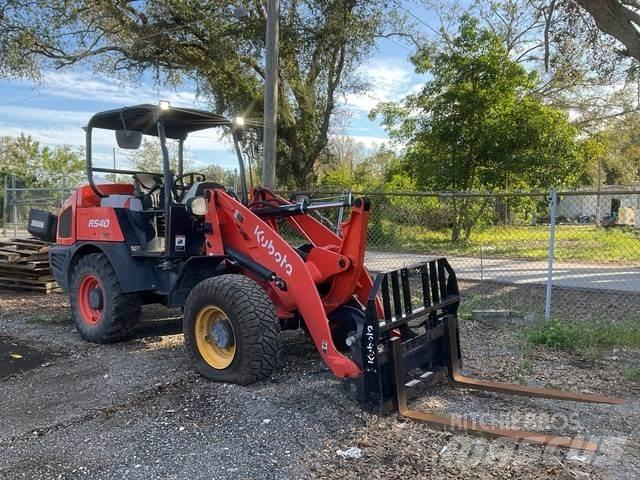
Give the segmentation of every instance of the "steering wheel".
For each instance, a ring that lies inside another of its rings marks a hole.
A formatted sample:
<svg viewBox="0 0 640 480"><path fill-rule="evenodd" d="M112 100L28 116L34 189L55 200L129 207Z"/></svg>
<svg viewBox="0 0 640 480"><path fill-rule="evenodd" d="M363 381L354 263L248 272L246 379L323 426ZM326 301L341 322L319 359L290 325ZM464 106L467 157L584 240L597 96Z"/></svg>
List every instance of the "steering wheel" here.
<svg viewBox="0 0 640 480"><path fill-rule="evenodd" d="M174 178L172 190L174 197L177 202L181 202L187 192L195 182L203 182L206 178L203 174L195 172L189 172L178 175ZM188 178L189 179L188 183L184 180Z"/></svg>

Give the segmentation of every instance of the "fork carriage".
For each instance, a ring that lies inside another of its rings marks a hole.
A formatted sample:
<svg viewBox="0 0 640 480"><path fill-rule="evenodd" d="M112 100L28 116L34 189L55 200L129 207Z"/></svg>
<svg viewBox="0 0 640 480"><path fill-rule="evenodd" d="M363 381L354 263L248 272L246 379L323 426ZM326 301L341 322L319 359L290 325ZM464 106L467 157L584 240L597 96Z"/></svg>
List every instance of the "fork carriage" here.
<svg viewBox="0 0 640 480"><path fill-rule="evenodd" d="M410 410L406 399L420 387L428 387L444 381L458 387L524 396L595 403L620 404L620 399L480 380L462 375L460 371L462 363L457 313L460 302L459 290L454 270L444 257L425 263L377 274L367 301L366 317L360 342L351 343L351 355L361 359L363 373L362 378L345 380L348 392L363 404L367 410L381 414L396 411L401 415L444 429L461 430L533 443L595 451L598 445L585 440L505 428L450 416L443 416Z"/></svg>

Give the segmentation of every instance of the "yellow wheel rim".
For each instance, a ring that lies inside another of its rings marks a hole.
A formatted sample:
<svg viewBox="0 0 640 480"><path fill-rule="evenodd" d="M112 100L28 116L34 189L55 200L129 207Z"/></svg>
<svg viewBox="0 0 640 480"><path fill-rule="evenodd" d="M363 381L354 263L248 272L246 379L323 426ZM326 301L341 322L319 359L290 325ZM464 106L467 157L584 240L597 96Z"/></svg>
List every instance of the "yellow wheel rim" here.
<svg viewBox="0 0 640 480"><path fill-rule="evenodd" d="M236 351L235 334L233 327L226 314L217 306L210 305L201 309L197 315L195 325L195 335L197 347L200 354L207 364L213 368L221 370L227 368L232 362L235 357Z"/></svg>

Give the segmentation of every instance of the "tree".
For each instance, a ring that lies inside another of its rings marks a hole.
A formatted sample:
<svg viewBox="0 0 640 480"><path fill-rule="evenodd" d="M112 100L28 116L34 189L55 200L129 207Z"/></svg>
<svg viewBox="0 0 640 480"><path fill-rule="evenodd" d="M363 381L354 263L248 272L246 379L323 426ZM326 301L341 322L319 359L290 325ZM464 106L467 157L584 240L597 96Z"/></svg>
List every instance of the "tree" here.
<svg viewBox="0 0 640 480"><path fill-rule="evenodd" d="M263 66L266 13L262 1L224 0L151 0L143 2L77 0L6 0L0 10L0 75L37 76L43 67L52 66L59 68L89 63L99 70L124 79L136 79L142 72L153 71L160 82L174 85L186 79L195 83L198 93L210 100L213 108L229 115L242 114L252 125L261 126L263 98ZM364 88L364 84L357 74L357 68L372 50L376 36L381 35L395 18L387 0L291 0L282 2L279 78L278 148L277 165L281 185L309 186L314 179L314 168L327 146L329 127L338 96Z"/></svg>
<svg viewBox="0 0 640 480"><path fill-rule="evenodd" d="M198 171L205 175L207 181L216 182L228 188L236 188L236 191L240 189L239 183L240 181L237 172L226 169L218 165L210 165L206 167L198 169ZM236 187L236 183L238 183L237 189Z"/></svg>
<svg viewBox="0 0 640 480"><path fill-rule="evenodd" d="M20 137L0 137L0 176L14 176L18 186L28 187L36 185L40 187L58 187L63 185L74 186L78 184L84 176L84 162L82 152L73 150L69 145L58 146L54 148L46 147L41 147L40 143L21 132Z"/></svg>
<svg viewBox="0 0 640 480"><path fill-rule="evenodd" d="M591 132L598 131L608 119L623 117L640 109L638 92L640 87L635 77L635 69L630 58L615 53L618 45L614 39L600 32L590 16L584 13L573 0L477 0L463 4L446 0L422 0L441 22L429 35L435 49L442 50L448 48L458 26L462 11L479 18L482 28L487 28L501 38L510 58L516 61L529 71L537 71L536 92L549 104L572 113L572 118L581 129Z"/></svg>
<svg viewBox="0 0 640 480"><path fill-rule="evenodd" d="M41 148L39 142L22 133L19 137L0 137L0 185L4 184L5 178L10 185L15 181L15 187L47 187L76 186L84 177L84 163L82 152L74 151L69 145L64 145L53 148L47 147ZM2 202L5 192L1 191L0 202Z"/></svg>
<svg viewBox="0 0 640 480"><path fill-rule="evenodd" d="M640 2L636 0L574 0L592 16L598 28L603 32L611 36L620 42L625 47L620 53L634 58L635 60L640 61Z"/></svg>
<svg viewBox="0 0 640 480"><path fill-rule="evenodd" d="M618 184L626 184L640 180L640 114L635 114L622 119L617 119L604 128L593 137L599 143L598 160L602 160L601 182L609 185ZM594 185L599 174L595 167L591 173L591 179Z"/></svg>
<svg viewBox="0 0 640 480"><path fill-rule="evenodd" d="M162 164L162 154L159 140L143 137L142 145L137 149L131 152L128 157L128 163L136 170L155 173L162 173L163 169ZM176 173L178 170L178 142L167 140L166 144L169 157L170 169ZM186 149L183 153L184 171L188 171L191 167L192 162L188 157L188 153Z"/></svg>
<svg viewBox="0 0 640 480"><path fill-rule="evenodd" d="M417 72L430 74L431 78L419 93L407 96L402 102L381 104L371 114L372 118L379 114L391 136L405 143L405 165L420 187L435 190L499 190L516 187L572 186L578 183L583 167L577 146L577 129L570 125L567 114L545 104L533 92L536 82L535 73L527 73L523 66L510 58L501 38L488 30L479 28L477 19L465 15L461 20L457 36L451 40L448 49L435 52L425 48L412 58ZM482 205L467 199L453 201L454 217L452 240L468 239Z"/></svg>
<svg viewBox="0 0 640 480"><path fill-rule="evenodd" d="M155 173L162 173L162 155L159 141L156 139L151 139L144 137L140 148L130 153L128 159L128 163L136 170ZM197 166L195 161L189 156L189 150L185 147L183 153L183 170L186 174L191 171L195 171L204 174L208 181L216 182L228 186L233 186L235 178L234 172L223 168L217 165L211 165L201 168ZM170 169L174 172L178 171L178 142L168 140L167 143L170 165Z"/></svg>
<svg viewBox="0 0 640 480"><path fill-rule="evenodd" d="M44 186L48 185L59 186L75 186L83 182L86 176L85 165L85 161L82 152L75 151L68 145L64 145L54 148L44 147L40 154L40 168L38 169L40 179L39 184Z"/></svg>

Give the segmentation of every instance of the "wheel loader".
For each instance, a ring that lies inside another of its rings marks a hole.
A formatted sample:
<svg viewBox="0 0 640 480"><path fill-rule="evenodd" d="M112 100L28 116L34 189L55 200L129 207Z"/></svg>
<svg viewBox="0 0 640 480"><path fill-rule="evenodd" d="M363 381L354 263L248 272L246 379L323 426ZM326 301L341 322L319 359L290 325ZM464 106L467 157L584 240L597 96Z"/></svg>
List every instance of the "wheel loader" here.
<svg viewBox="0 0 640 480"><path fill-rule="evenodd" d="M85 127L87 182L67 199L58 215L33 210L29 220L29 232L56 244L49 249L51 271L62 290L69 293L73 320L80 335L90 342L105 343L126 340L137 326L143 304L158 303L183 310L184 347L197 372L214 381L248 384L269 377L277 366L280 330L304 328L321 357L333 374L344 382L347 393L369 411L385 414L392 411L446 429L457 429L561 447L595 450L596 444L584 440L502 428L471 421L409 410L406 396L442 381L465 388L509 394L587 402L620 403L618 399L478 380L462 375L457 313L460 299L455 273L445 257L371 276L364 261L371 202L365 197L317 201L305 195L287 199L267 189L248 186L241 142L242 129L236 122L216 113L166 105L137 105L95 114ZM191 133L212 129L224 132L232 141L238 162L239 186L235 192L197 172L183 172L183 145ZM92 141L95 129L113 131L120 149L137 149L144 135L155 137L161 144L162 172L147 172L94 166L92 156ZM328 209L348 209L349 216L334 232L315 214ZM167 140L178 141L177 171L171 171ZM304 242L296 246L281 233L284 227L297 232ZM122 183L107 183L105 174L131 179Z"/></svg>

